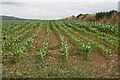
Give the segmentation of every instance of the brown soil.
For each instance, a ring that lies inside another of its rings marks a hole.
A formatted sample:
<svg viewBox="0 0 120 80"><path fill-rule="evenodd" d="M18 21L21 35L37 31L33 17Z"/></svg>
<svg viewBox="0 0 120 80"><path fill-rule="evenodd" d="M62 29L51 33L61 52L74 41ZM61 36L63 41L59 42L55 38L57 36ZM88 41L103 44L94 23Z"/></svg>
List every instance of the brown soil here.
<svg viewBox="0 0 120 80"><path fill-rule="evenodd" d="M77 68L79 65L79 69L85 69L85 71L89 71L87 72L91 74L89 75L95 74L94 77L96 77L96 78L101 76L105 78L106 76L106 78L109 77L109 78L112 77L110 78L115 77L117 78L119 76L118 67L119 63L118 65L118 55L117 54L113 54L109 59L105 59L102 55L103 54L97 53L90 53L87 60L84 60L82 56L72 55L69 56L68 64L72 65L73 68L70 70L75 69L79 70Z"/></svg>
<svg viewBox="0 0 120 80"><path fill-rule="evenodd" d="M57 48L56 47L58 46L59 46L59 40L55 33L54 34L53 30L50 30L50 43L49 47L51 48L54 47L56 48L53 48L55 49L50 49L50 54L52 55L45 60L45 64L48 65L55 64L57 60L58 61L57 57L60 55L61 55L61 53L59 49Z"/></svg>
<svg viewBox="0 0 120 80"><path fill-rule="evenodd" d="M38 38L36 39L34 45L33 43L33 47L31 51L28 51L27 55L30 56L31 56L35 55L36 51L36 47L38 46L42 46L41 45L46 36L46 32L45 25L44 23L39 34Z"/></svg>
<svg viewBox="0 0 120 80"><path fill-rule="evenodd" d="M43 40L46 38L46 31L45 24L43 24L42 31L41 29L40 35L37 40L37 43L34 44L38 45L41 45Z"/></svg>
<svg viewBox="0 0 120 80"><path fill-rule="evenodd" d="M90 53L88 57L88 60L83 60L83 58L80 54L79 56L75 55L70 55L68 59L68 63L70 66L69 74L73 72L71 71L79 70L79 69L87 71L87 72L96 74L96 77L100 77L101 74L104 77L112 77L113 75L111 74L115 73L114 76L115 76L115 74L117 78L118 74L119 73L116 73L118 69L118 54L114 53L110 59L106 60L102 55L102 54L95 52L97 53ZM16 77L23 75L28 77L33 77L37 76L41 74L43 74L39 72L43 70L39 69L41 68L40 60L35 56L37 51L36 52L36 47L41 45L46 36L46 31L45 24L44 24L41 29L41 32L40 32L38 37L33 45L33 46L32 50L26 52L26 55L19 63L11 65L7 65L3 66L3 69L6 74L8 74L9 77L13 76ZM43 63L45 72L47 73L48 69L49 68L54 67L52 66L58 63L59 63L60 55L62 55L62 52L57 48L53 49L49 49L51 55L47 57L46 58ZM59 46L59 40L58 38L52 30L51 29L50 36L50 48L54 47ZM69 45L70 46L75 47L75 43L68 37L63 33L62 34L65 38L65 39ZM32 37L33 33L35 33L35 31L33 31L32 35L28 36L31 37Z"/></svg>
<svg viewBox="0 0 120 80"><path fill-rule="evenodd" d="M93 63L94 66L99 67L105 60L105 58L101 55L98 53L90 53L88 57L89 57L89 58Z"/></svg>
<svg viewBox="0 0 120 80"><path fill-rule="evenodd" d="M72 41L62 30L61 32L65 39L66 42L67 40L68 45L72 47L75 47L76 46L74 42L73 43L73 39Z"/></svg>
<svg viewBox="0 0 120 80"><path fill-rule="evenodd" d="M59 45L59 41L58 37L54 34L52 30L50 32L50 47Z"/></svg>
<svg viewBox="0 0 120 80"><path fill-rule="evenodd" d="M20 41L23 42L34 35L36 33L37 29L37 27L31 32L30 33L27 37Z"/></svg>
<svg viewBox="0 0 120 80"><path fill-rule="evenodd" d="M36 33L37 29L37 27L29 34L28 35L25 39L21 40L21 42L16 44L18 44L18 45L22 42L23 42L34 35ZM6 62L4 64L8 61L10 60L5 58L4 57L3 62ZM13 49L8 49L5 51L11 51Z"/></svg>
<svg viewBox="0 0 120 80"><path fill-rule="evenodd" d="M50 55L45 59L43 64L46 66L44 68L46 69L44 70L46 73L50 73L48 72L49 70L48 69L53 67L58 63L60 59L60 55L62 54L59 49L58 46L59 48L59 43L60 43L58 38L57 35L52 31L54 30L50 30L50 46L49 44L50 50L49 48ZM48 76L47 74L47 78L50 78L49 74Z"/></svg>
<svg viewBox="0 0 120 80"><path fill-rule="evenodd" d="M30 75L35 76L32 74L36 74L34 75L38 74L38 70L39 72L38 68L42 67L40 65L40 60L37 58L36 58L35 54L36 56L35 52L36 54L36 46L41 45L42 42L46 36L46 32L45 25L43 25L43 28L42 26L41 31L38 37L33 45L33 46L32 50L28 51L27 50L24 56L24 58L23 58L18 62L15 64L9 64L11 65L8 64L3 66L3 70L7 75L7 76L11 77L9 76L16 77L20 76L24 74L23 78L24 77L27 76L28 77L32 76ZM28 37L32 37L35 32L35 30L37 30L36 28L31 35Z"/></svg>
<svg viewBox="0 0 120 80"><path fill-rule="evenodd" d="M40 32L38 37L33 45L33 46L32 50L27 52L25 57L24 60L23 60L19 63L22 64L18 66L22 68L19 69L24 69L22 70L17 71L20 73L24 73L24 70L25 70L26 77L27 76L36 76L37 73L39 76L39 70L38 70L41 66L40 65L41 63L39 62L41 62L39 58L38 57L37 52L38 54L37 49L37 47L40 46L42 46L42 44L44 40L46 37L46 28L44 23L43 25ZM26 72L27 69L29 71ZM23 65L26 67L21 66ZM37 54L37 58L36 56Z"/></svg>
<svg viewBox="0 0 120 80"><path fill-rule="evenodd" d="M98 42L96 43L104 46L104 47L114 50L114 49L113 45L109 45L111 44L105 42L104 40L100 39L98 39L94 36L90 36L87 34L88 35L84 34L81 35L81 32L79 32L74 34L80 39L81 37L83 40L87 40L88 41L90 39L95 42ZM86 38L86 36L87 36L87 37Z"/></svg>
<svg viewBox="0 0 120 80"><path fill-rule="evenodd" d="M74 55L69 56L69 63L73 62L72 63L73 65L78 63L78 61L81 61L82 63L82 65L87 66L89 66L88 70L90 67L92 72L93 69L97 75L97 77L100 77L100 72L105 75L107 75L104 77L110 76L111 77L114 75L111 75L115 73L113 72L117 72L118 68L118 54L116 54L116 50L113 51L112 49L113 53L112 51L113 54L110 59L106 60L105 57L103 57L101 53L96 53L98 52L94 53L90 53L88 59L89 60L93 63L87 63L90 61L87 61L83 60L83 56L82 58L80 54L78 58L78 56L72 56ZM66 37L68 36L66 35L62 32L63 35L66 36L65 38L68 43L73 46L74 45L74 41L73 43L69 38L70 37ZM74 34L77 35L78 37L82 37L78 34ZM112 47L105 46L105 47L110 48ZM118 75L119 74L116 74L116 78Z"/></svg>
<svg viewBox="0 0 120 80"><path fill-rule="evenodd" d="M97 53L90 53L88 58L91 60L93 69L96 71L100 70L98 71L102 70L100 71L103 72L104 75L112 77L112 74L115 72L117 72L118 64L118 54L114 53L112 55L110 58L106 59L101 55L103 54ZM116 74L116 78L118 75L119 74ZM98 72L97 74L99 74Z"/></svg>
<svg viewBox="0 0 120 80"><path fill-rule="evenodd" d="M65 35L63 34L65 39L67 42L69 46L74 47L75 47L75 43Z"/></svg>

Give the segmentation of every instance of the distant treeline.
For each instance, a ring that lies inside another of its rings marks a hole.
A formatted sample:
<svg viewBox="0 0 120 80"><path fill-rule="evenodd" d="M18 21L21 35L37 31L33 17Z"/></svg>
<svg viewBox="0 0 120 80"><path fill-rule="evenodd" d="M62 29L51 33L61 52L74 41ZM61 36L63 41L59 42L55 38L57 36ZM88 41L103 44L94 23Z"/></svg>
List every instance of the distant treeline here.
<svg viewBox="0 0 120 80"><path fill-rule="evenodd" d="M108 12L98 12L94 14L80 14L76 16L73 15L69 17L65 18L66 19L73 20L77 20L90 21L97 21L101 22L106 23L118 24L118 16L119 12L116 10L112 10Z"/></svg>
<svg viewBox="0 0 120 80"><path fill-rule="evenodd" d="M109 12L100 12L96 13L96 17L95 15L96 19L100 19L106 17L107 18L111 18L113 14L118 13L118 11L117 10L113 10Z"/></svg>

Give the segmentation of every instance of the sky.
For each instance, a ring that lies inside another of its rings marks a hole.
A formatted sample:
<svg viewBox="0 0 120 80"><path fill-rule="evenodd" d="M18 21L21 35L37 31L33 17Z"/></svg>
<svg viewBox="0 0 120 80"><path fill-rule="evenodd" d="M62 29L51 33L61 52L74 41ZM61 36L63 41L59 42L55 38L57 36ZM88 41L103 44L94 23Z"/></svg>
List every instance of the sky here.
<svg viewBox="0 0 120 80"><path fill-rule="evenodd" d="M118 8L118 4L119 0L1 0L2 3L0 7L1 8L0 13L0 15L17 16L16 17L31 19L40 19L44 20L49 19L58 19L67 17L73 15L83 14L90 13L94 13L104 11L117 10Z"/></svg>

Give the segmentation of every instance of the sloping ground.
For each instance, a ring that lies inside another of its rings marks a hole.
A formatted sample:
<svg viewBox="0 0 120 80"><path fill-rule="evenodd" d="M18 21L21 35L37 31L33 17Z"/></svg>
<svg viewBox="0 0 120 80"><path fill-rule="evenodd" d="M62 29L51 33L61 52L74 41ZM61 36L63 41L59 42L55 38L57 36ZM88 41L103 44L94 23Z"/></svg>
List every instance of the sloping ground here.
<svg viewBox="0 0 120 80"><path fill-rule="evenodd" d="M97 21L102 23L110 23L110 24L120 24L118 23L119 19L118 20L119 16L118 16L118 12L115 11L113 10L113 11L109 11L109 12L100 12L101 13L101 15L100 15L101 18L98 19L98 18L96 18L97 13L94 14L80 14L76 16L73 15L66 18L64 18L69 20L82 20L82 21ZM105 13L102 15L102 13ZM108 18L107 16L109 16ZM108 15L106 16L106 15ZM109 15L108 14L109 14Z"/></svg>
<svg viewBox="0 0 120 80"><path fill-rule="evenodd" d="M41 32L40 32L38 37L33 45L33 47L29 52L28 50L24 56L24 58L20 60L21 61L15 64L9 64L11 65L7 64L4 66L3 65L3 70L4 74L3 72L3 77L37 77L35 76L39 74L39 70L38 70L41 66L40 60L36 57L37 52L36 51L37 46L40 45L41 45L42 41L45 39L46 35L45 25L43 25L42 28ZM34 34L33 32L32 34Z"/></svg>
<svg viewBox="0 0 120 80"><path fill-rule="evenodd" d="M94 53L89 53L87 61L83 59L82 55L80 54L76 55L72 55L75 53L70 53L69 59L67 61L69 62L66 64L70 64L68 66L70 67L71 65L70 71L68 68L67 71L68 73L71 78L74 77L87 77L89 78L90 76L94 78L97 77L95 78L100 77L115 77L117 78L119 74L118 69L118 52L116 52L115 50L111 53L113 53L111 57L108 59L105 58L105 56L104 58L102 54L98 52ZM65 35L65 33L61 31L66 38L66 39L69 44L71 43L71 44L74 49L77 48L74 43L72 45L72 40L68 37L70 36ZM77 36L78 35L81 35L79 34L73 34ZM77 37L80 38L79 36Z"/></svg>
<svg viewBox="0 0 120 80"><path fill-rule="evenodd" d="M43 42L47 36L46 30L46 26L47 25L43 24L41 30L38 37L37 37L35 42L31 50L26 50L26 52L23 58L18 63L14 64L9 64L11 63L5 64L3 66L3 77L14 77L39 78L74 78L87 78L94 77L92 78L104 77L108 78L112 77L116 78L119 76L118 71L118 53L117 55L114 50L113 52L114 52L111 57L107 59L100 54L102 53L96 52L90 52L88 55L88 59L86 60L84 60L82 55L80 54L74 54L74 51L71 50L68 59L64 60L61 54L64 54L59 50L60 43L58 35L55 34L54 30L51 30L50 28L50 38L49 51L49 55L46 56L43 62L38 58L38 54L37 50L39 46L41 46ZM70 50L71 48L75 49L77 48L73 40L71 40L69 36L67 36L65 32L61 30L60 31L65 38L65 39L70 47L71 46ZM28 36L31 37L37 31L35 30L32 34ZM75 35L79 38L82 38L79 36L77 36L77 34L72 34Z"/></svg>
<svg viewBox="0 0 120 80"><path fill-rule="evenodd" d="M50 56L44 61L45 63L45 65L50 66L50 65L54 65L56 62L57 61L59 60L59 57L57 57L61 55L61 53L58 47L59 47L59 40L57 36L56 36L52 30L50 32L50 45L49 46L50 50L49 48Z"/></svg>

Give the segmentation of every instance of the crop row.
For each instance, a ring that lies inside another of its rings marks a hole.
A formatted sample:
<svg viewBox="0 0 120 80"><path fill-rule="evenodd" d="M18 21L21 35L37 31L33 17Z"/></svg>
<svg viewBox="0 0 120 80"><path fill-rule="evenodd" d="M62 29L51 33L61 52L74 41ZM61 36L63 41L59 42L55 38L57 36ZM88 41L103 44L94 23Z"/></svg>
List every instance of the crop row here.
<svg viewBox="0 0 120 80"><path fill-rule="evenodd" d="M113 52L111 48L112 46L116 48L117 50L118 44L118 32L117 28L118 28L115 24L115 26L109 24L105 24L94 22L87 22L79 21L61 20L58 20L54 21L15 21L15 23L11 21L6 21L4 22L3 33L3 44L2 46L3 56L9 58L11 57L13 59L21 58L26 51L26 50L31 49L32 49L33 45L38 37L40 32L43 27L45 27L46 31L46 35L44 41L42 41L42 45L41 46L37 46L37 53L41 60L43 60L47 54L49 54L50 35L50 28L52 28L54 32L59 39L60 42L59 49L62 53L65 58L68 58L70 54L69 50L71 49L67 42L65 38L66 37L74 42L75 46L74 47L74 51L75 49L76 53L82 54L85 59L87 59L89 53L94 52L100 52L105 56L111 56L112 52ZM104 45L100 43L99 42L105 43ZM88 36L83 36L86 34ZM92 37L87 37L90 35ZM102 40L98 42L96 42L99 40ZM92 38L93 36L93 39L88 39L91 38ZM106 46L110 46L111 47L106 47ZM93 40L94 38L95 40ZM96 40L97 38L98 40ZM66 35L63 35L64 34ZM79 35L80 34L82 35ZM30 35L32 36L29 36ZM82 37L79 37L80 36Z"/></svg>

